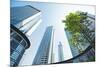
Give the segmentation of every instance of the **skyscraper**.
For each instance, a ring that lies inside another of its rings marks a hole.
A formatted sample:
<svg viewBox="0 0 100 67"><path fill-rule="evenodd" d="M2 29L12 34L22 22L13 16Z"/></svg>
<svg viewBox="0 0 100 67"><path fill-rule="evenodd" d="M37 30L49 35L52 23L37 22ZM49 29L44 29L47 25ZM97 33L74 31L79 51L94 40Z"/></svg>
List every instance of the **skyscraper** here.
<svg viewBox="0 0 100 67"><path fill-rule="evenodd" d="M11 7L11 24L13 25L26 35L29 36L31 35L34 30L41 22L41 11L29 5L25 5L27 6L19 6Z"/></svg>
<svg viewBox="0 0 100 67"><path fill-rule="evenodd" d="M63 50L63 48L61 42L59 42L58 49L58 54L59 62L64 61Z"/></svg>
<svg viewBox="0 0 100 67"><path fill-rule="evenodd" d="M34 32L35 28L39 25L41 21L40 16L41 18L41 12L37 9L29 5L25 6L21 6L11 7L11 17L10 22L11 20L11 25L10 40L10 63L11 67L17 66L18 65L20 61L23 56L23 55L25 52L25 50L31 46L30 42L28 38L28 36L29 36Z"/></svg>
<svg viewBox="0 0 100 67"><path fill-rule="evenodd" d="M24 36L26 35L22 33L22 32L12 25L11 26L11 32L10 37L11 35L10 40L10 61L11 67L13 67L18 65L26 49L30 47L30 42L26 36Z"/></svg>
<svg viewBox="0 0 100 67"><path fill-rule="evenodd" d="M50 50L51 52L50 48L51 50L50 46L52 45L52 41L53 37L52 38L53 34L53 28L54 27L50 26L48 27L47 27L43 37L42 39L39 47L36 55L34 59L33 64L48 64L49 63L50 55Z"/></svg>
<svg viewBox="0 0 100 67"><path fill-rule="evenodd" d="M87 27L84 28L87 28L83 30L84 37L91 43L95 43L95 15L94 15L87 13L83 13L86 14L86 19L81 23L83 24Z"/></svg>

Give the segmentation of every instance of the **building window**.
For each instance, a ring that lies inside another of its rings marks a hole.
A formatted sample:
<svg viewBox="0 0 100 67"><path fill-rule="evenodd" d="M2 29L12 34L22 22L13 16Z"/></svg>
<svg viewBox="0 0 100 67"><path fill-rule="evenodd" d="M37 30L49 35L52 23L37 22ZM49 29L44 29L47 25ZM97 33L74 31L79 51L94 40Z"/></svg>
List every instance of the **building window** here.
<svg viewBox="0 0 100 67"><path fill-rule="evenodd" d="M20 42L22 39L17 33L14 32L13 31L11 36L16 39L16 40Z"/></svg>
<svg viewBox="0 0 100 67"><path fill-rule="evenodd" d="M15 49L20 53L21 53L23 49L23 47L24 46L20 45Z"/></svg>
<svg viewBox="0 0 100 67"><path fill-rule="evenodd" d="M26 41L22 40L21 43L25 48L26 46Z"/></svg>
<svg viewBox="0 0 100 67"><path fill-rule="evenodd" d="M16 40L12 39L14 40L11 40L11 48L16 49L19 44Z"/></svg>
<svg viewBox="0 0 100 67"><path fill-rule="evenodd" d="M15 50L11 56L11 58L15 59L16 61L17 57L18 59L19 53L16 51Z"/></svg>

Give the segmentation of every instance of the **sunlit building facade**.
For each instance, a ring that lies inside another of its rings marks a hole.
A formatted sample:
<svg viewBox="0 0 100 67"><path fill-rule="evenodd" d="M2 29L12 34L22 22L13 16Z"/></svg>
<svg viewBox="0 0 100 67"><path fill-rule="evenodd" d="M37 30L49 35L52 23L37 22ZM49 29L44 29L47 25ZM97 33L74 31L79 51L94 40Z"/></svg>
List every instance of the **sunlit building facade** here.
<svg viewBox="0 0 100 67"><path fill-rule="evenodd" d="M52 47L50 46L54 43L52 43L53 37L53 26L50 26L46 28L44 35L42 39L39 47L37 52L33 61L33 65L40 64L46 64L50 63L51 57L50 53L51 55L52 52L51 51ZM51 47L51 48L50 49L50 47Z"/></svg>
<svg viewBox="0 0 100 67"><path fill-rule="evenodd" d="M61 43L60 41L58 47L58 51L59 55L58 53L59 61L59 62L64 61L63 50L63 48Z"/></svg>

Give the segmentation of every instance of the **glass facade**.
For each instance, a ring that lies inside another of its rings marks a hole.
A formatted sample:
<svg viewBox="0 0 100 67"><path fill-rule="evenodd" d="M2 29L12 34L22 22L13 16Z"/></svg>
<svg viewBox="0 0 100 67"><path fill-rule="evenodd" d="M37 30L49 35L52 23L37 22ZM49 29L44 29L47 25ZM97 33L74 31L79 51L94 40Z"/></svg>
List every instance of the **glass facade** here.
<svg viewBox="0 0 100 67"><path fill-rule="evenodd" d="M58 52L59 62L64 61L63 50L63 48L61 42L59 42L58 48Z"/></svg>
<svg viewBox="0 0 100 67"><path fill-rule="evenodd" d="M21 31L26 34L29 30L37 24L41 17L41 12L37 9L33 7L29 6L31 5L25 5L27 6L23 6L13 7L11 9L11 24L12 24L16 27Z"/></svg>
<svg viewBox="0 0 100 67"><path fill-rule="evenodd" d="M26 36L22 33L20 32L22 31L20 31L15 27L12 25L11 26L11 33L10 37L11 35L10 44L10 61L11 67L16 66L17 66L20 60L24 53L27 48L29 48L30 44L30 43Z"/></svg>
<svg viewBox="0 0 100 67"><path fill-rule="evenodd" d="M23 26L23 25L22 21L27 19L32 16L33 16L41 11L39 11L39 10L29 5L25 5L27 6L21 6L11 7L11 23L17 27L19 27ZM33 18L32 17L32 19L33 19ZM31 20L31 19L30 18L30 20ZM27 23L27 22L26 21L26 23Z"/></svg>
<svg viewBox="0 0 100 67"><path fill-rule="evenodd" d="M18 6L12 7L10 8L11 16L10 14L11 17L10 22L11 20L11 25L10 40L10 61L11 67L13 67L19 65L19 63L22 57L25 52L26 49L30 47L30 42L28 38L26 38L30 36L26 34L31 30L31 32L35 32L34 31L32 28L36 26L38 25L36 24L40 24L37 22L39 22L41 17L41 13L40 10L37 9L29 5L25 5L27 6Z"/></svg>
<svg viewBox="0 0 100 67"><path fill-rule="evenodd" d="M48 60L50 47L50 43L52 38L52 34L53 30L51 29L54 27L51 26L49 27L47 27L41 42L36 55L34 59L33 64L48 64Z"/></svg>

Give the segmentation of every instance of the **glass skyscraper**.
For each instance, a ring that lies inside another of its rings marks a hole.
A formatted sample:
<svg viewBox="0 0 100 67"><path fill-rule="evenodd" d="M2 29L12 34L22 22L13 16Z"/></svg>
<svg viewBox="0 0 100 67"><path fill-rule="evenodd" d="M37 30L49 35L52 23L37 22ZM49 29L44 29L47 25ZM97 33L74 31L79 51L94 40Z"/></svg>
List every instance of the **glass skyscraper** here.
<svg viewBox="0 0 100 67"><path fill-rule="evenodd" d="M12 24L22 32L28 36L30 36L32 33L34 29L34 27L38 26L40 24L41 20L41 14L40 10L37 9L29 5L25 5L27 6L19 6L11 7L11 24Z"/></svg>
<svg viewBox="0 0 100 67"><path fill-rule="evenodd" d="M26 49L30 47L30 42L26 36L20 31L15 27L12 25L11 26L11 33L10 37L11 35L10 41L11 45L10 50L10 61L11 67L16 66L18 65Z"/></svg>
<svg viewBox="0 0 100 67"><path fill-rule="evenodd" d="M59 62L64 61L63 50L63 48L61 42L59 42L58 49L58 54Z"/></svg>
<svg viewBox="0 0 100 67"><path fill-rule="evenodd" d="M33 64L48 64L49 62L50 56L49 58L50 54L49 56L50 52L50 48L51 50L50 46L52 45L52 41L51 43L53 36L52 38L53 34L53 28L54 27L50 26L46 28L44 35L42 39L39 47L36 55L34 59Z"/></svg>
<svg viewBox="0 0 100 67"><path fill-rule="evenodd" d="M41 12L37 9L29 5L25 5L27 6L21 6L11 7L11 17L10 22L11 20L11 24L10 27L11 25L10 38L10 63L11 67L17 66L18 65L20 61L23 56L23 55L25 52L25 50L31 46L30 42L28 38L34 31L36 27L40 24L41 20L40 18L41 16Z"/></svg>

